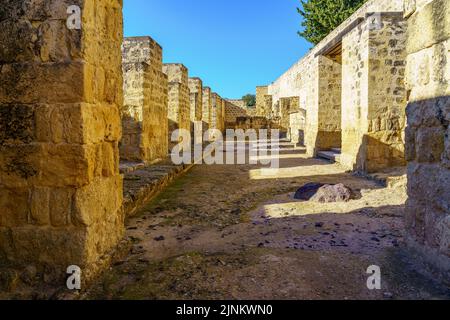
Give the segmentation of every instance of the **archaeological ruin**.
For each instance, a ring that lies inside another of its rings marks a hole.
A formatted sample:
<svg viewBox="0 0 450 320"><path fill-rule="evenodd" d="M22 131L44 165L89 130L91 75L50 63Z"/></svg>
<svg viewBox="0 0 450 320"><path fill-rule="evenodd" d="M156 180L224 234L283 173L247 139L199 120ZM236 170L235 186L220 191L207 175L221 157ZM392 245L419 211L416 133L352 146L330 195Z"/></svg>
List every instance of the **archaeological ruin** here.
<svg viewBox="0 0 450 320"><path fill-rule="evenodd" d="M355 204L314 212L319 220L301 225L323 236L335 236L323 223L336 209L349 214L359 213L355 220L367 218L367 226L386 210L394 210L402 221L383 224L383 230L394 224L401 225L407 257L422 262L440 274L435 279L450 279L450 2L446 0L370 0L283 74L268 85L256 87L256 108L248 108L242 100L223 98L198 77L189 78L189 69L182 63L163 63L164 49L150 37L123 37L122 1L110 0L39 1L4 0L0 12L0 295L25 285L40 288L65 283L69 265L83 269L82 285L94 283L107 267L127 264L126 258L112 264L119 244L151 234L151 243L170 243L165 247L151 247L150 256L161 257L168 252L176 256L181 248L194 253L206 243L221 252L219 241L241 231L236 228L227 233L227 217L236 225L251 224L245 243L233 249L244 250L259 235L271 235L264 227L281 222L287 215L276 210L298 211L287 194L301 182L323 182L335 185L345 179L356 186ZM173 165L170 155L179 138L172 133L180 128L191 132L198 121L202 123L204 132L212 128L222 133L229 129L280 129L282 136L280 169L268 178L260 167L214 166L203 180L187 172L201 165ZM384 192L373 180L393 172L405 191L406 202L389 205L377 200L361 207L367 193ZM195 218L202 217L191 229L194 235L208 226L212 213L221 216L211 223L217 230L206 235L193 241L193 234L177 236L176 231ZM141 228L127 219L144 208L168 220L150 224L148 216L138 222L147 228L137 236L128 232ZM68 28L68 8L74 2L81 10L81 27ZM171 196L192 192L197 198L212 204L205 210L197 201L183 200L174 205ZM255 248L290 247L288 240L257 240ZM221 256L214 260L214 267L224 267L245 259L233 258L230 262ZM188 265L210 258L190 253ZM298 215L309 220L311 208L322 208L321 204L308 207ZM263 264L277 263L283 259L264 255ZM384 238L372 235L371 224L367 229L372 241L383 244ZM169 226L173 240L155 231ZM181 182L170 193L164 193L176 178ZM332 250L347 246L332 239ZM337 229L356 222L340 220ZM302 249L307 251L316 244L308 242ZM400 247L402 241L395 239L391 247ZM242 187L232 184L234 179L242 181ZM230 238L228 247L241 239ZM165 264L154 268L161 274ZM304 241L298 235L292 243ZM151 263L141 257L140 263Z"/></svg>
<svg viewBox="0 0 450 320"><path fill-rule="evenodd" d="M166 157L168 148L168 124L167 120L168 108L168 82L167 75L162 72L162 47L149 37L137 37L135 38L125 38L122 46L123 56L124 98L123 109L121 113L122 121L122 139L120 145L120 158L124 160L151 163Z"/></svg>

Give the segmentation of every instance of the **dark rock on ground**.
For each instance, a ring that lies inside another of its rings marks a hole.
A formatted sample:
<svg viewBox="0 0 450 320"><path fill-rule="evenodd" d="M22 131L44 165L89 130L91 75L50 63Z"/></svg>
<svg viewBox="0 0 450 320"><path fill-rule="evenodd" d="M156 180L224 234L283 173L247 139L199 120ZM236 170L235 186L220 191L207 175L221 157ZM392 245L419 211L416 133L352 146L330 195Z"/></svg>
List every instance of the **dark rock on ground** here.
<svg viewBox="0 0 450 320"><path fill-rule="evenodd" d="M308 201L309 200L315 195L320 188L324 186L324 184L318 183L309 183L298 189L294 197L295 199Z"/></svg>
<svg viewBox="0 0 450 320"><path fill-rule="evenodd" d="M347 202L351 200L353 193L351 189L347 187L343 184L338 184L334 185L324 185L323 187L319 188L317 192L312 196L310 200L313 201L324 203L343 202Z"/></svg>

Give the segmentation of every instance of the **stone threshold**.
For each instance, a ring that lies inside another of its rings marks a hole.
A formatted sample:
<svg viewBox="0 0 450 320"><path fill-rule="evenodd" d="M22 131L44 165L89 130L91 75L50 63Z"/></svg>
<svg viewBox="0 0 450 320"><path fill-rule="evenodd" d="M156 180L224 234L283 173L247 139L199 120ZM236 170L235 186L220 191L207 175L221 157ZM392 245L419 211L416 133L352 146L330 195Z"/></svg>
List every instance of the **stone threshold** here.
<svg viewBox="0 0 450 320"><path fill-rule="evenodd" d="M360 176L375 182L380 185L387 188L406 187L407 183L407 172L406 167L397 167L395 168L390 168L383 170L379 172L371 173L355 173L355 175Z"/></svg>

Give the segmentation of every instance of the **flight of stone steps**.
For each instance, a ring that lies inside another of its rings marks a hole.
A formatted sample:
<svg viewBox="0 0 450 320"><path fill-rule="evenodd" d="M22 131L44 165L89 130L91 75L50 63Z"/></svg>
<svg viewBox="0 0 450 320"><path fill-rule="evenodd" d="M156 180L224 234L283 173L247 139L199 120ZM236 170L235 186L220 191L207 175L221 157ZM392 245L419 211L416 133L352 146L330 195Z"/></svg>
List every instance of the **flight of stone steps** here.
<svg viewBox="0 0 450 320"><path fill-rule="evenodd" d="M341 149L339 148L330 148L332 149L321 151L320 150L317 154L317 157L323 159L330 161L334 163L335 162L339 163L340 161Z"/></svg>

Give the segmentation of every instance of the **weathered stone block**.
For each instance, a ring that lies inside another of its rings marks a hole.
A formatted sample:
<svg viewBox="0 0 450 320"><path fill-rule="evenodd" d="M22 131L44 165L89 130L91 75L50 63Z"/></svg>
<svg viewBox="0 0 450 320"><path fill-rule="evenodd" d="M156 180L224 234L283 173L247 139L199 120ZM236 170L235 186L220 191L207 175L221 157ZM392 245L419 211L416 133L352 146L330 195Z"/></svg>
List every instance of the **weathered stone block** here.
<svg viewBox="0 0 450 320"><path fill-rule="evenodd" d="M435 44L442 42L450 38L450 3L446 0L433 0L409 17L409 22L407 34L408 34L407 54L411 54L423 49L429 48Z"/></svg>
<svg viewBox="0 0 450 320"><path fill-rule="evenodd" d="M26 225L28 222L28 218L30 210L29 203L29 193L27 188L11 188L11 189L0 186L0 227L13 227Z"/></svg>
<svg viewBox="0 0 450 320"><path fill-rule="evenodd" d="M418 163L427 162L431 163L440 161L442 154L444 150L444 130L442 127L434 128L422 127L417 130L416 141L416 154Z"/></svg>
<svg viewBox="0 0 450 320"><path fill-rule="evenodd" d="M76 264L83 268L83 281L97 272L103 255L117 244L123 232L123 218L121 211L122 183L118 168L118 140L121 134L119 108L123 102L120 46L122 42L122 1L112 0L99 1L89 0L23 0L19 1L5 0L0 8L0 135L0 254L2 261L13 267L34 266L46 273L46 279L53 278L57 281L63 279L68 265ZM82 30L70 30L66 25L68 5L80 5L82 14ZM78 217L79 226L73 227L74 217ZM91 198L82 195L87 190L92 192Z"/></svg>

